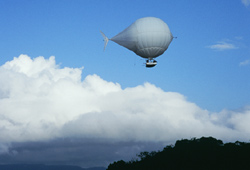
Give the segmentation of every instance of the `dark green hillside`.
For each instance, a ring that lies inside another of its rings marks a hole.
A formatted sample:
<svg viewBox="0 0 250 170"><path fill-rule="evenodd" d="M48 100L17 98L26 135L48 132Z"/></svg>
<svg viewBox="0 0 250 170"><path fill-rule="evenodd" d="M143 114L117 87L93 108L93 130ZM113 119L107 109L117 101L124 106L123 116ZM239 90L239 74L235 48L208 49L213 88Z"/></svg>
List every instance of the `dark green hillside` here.
<svg viewBox="0 0 250 170"><path fill-rule="evenodd" d="M222 170L235 169L239 170L242 169L250 169L250 144L242 142L228 143L224 143L220 140L210 137L203 137L199 139L194 138L190 140L185 139L177 141L174 146L166 146L162 151L154 152L143 152L138 155L139 160L135 160L128 162L120 161L110 164L107 170L158 170L177 169L202 170L207 169L211 170L218 169Z"/></svg>

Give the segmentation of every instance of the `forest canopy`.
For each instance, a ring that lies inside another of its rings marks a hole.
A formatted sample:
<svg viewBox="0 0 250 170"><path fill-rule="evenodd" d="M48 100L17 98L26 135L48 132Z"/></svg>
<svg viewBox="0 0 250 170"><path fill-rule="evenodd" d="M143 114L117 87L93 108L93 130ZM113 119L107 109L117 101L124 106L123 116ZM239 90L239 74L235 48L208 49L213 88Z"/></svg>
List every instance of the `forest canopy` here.
<svg viewBox="0 0 250 170"><path fill-rule="evenodd" d="M222 140L219 140L212 137L203 137L198 139L194 138L190 139L184 139L176 141L175 145L168 145L161 151L146 152L142 152L137 155L138 159L126 162L122 160L112 163L109 165L107 170L148 170L183 169L188 169L192 170L197 169L201 170L202 169L245 169L250 167L250 143L241 142L237 141L234 143L223 143Z"/></svg>

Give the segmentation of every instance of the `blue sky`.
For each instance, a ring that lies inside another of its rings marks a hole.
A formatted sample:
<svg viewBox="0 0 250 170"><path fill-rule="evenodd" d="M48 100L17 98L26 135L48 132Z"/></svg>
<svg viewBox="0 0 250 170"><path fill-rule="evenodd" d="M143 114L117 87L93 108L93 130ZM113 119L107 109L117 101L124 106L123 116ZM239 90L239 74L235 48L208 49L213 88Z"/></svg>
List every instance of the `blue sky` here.
<svg viewBox="0 0 250 170"><path fill-rule="evenodd" d="M250 100L250 0L210 0L188 1L184 0L124 1L111 0L107 1L73 0L0 0L0 83L0 106L2 111L0 119L6 123L2 132L7 135L0 143L0 154L13 151L18 152L14 145L10 147L9 142L23 142L22 147L27 149L29 142L37 142L47 140L52 140L51 147L57 142L58 138L89 137L105 139L103 146L110 144L106 139L114 139L128 142L118 145L124 149L118 157L117 145L111 152L109 160L103 160L85 166L100 165L106 165L116 157L130 159L131 155L126 155L124 150L133 142L134 152L158 147L159 142L170 142L180 138L207 135L212 135L227 140L239 139L248 140L248 123L243 120L248 120ZM173 40L168 49L163 55L157 58L158 65L152 69L145 68L143 59L125 48L113 42L109 42L104 53L103 48L104 42L99 31L101 30L110 38L123 30L137 19L148 16L152 16L160 18L167 23L172 33L177 39ZM137 116L132 118L124 113L138 112L143 111L143 107L151 105L158 107L153 111L158 112L154 121L167 118L158 108L166 109L166 114L170 116L169 127L155 127L154 131L161 132L173 128L176 134L161 137L140 135L147 132L134 124L142 119L146 125L153 125L149 121L153 112L145 111L149 113L144 117ZM112 127L106 127L100 119L93 119L100 113L107 114L112 120L117 121L122 117L121 126L103 118L103 121L117 128L118 132L107 133ZM186 126L180 127L175 123L179 121L189 122L192 118L201 129L192 135L192 127L184 134ZM45 106L46 114L40 113L39 118L34 124L30 123L36 116L22 121L19 119L38 111ZM117 134L129 127L139 129L136 135L129 132L121 136ZM88 124L90 120L96 126L75 132L74 128L86 128L82 123ZM37 136L24 127L40 129ZM18 160L25 156L20 151L20 155L12 158L7 161ZM203 114L198 116L204 126L196 122L198 112ZM7 137L11 132L17 133L17 138ZM154 145L142 144L143 141L153 141ZM45 127L50 131L46 135L42 131ZM225 134L233 134L228 138L222 134L226 130ZM75 162L72 164L85 165L84 163ZM121 113L120 117L112 113ZM57 80L63 80L61 85ZM208 124L202 121L206 120Z"/></svg>

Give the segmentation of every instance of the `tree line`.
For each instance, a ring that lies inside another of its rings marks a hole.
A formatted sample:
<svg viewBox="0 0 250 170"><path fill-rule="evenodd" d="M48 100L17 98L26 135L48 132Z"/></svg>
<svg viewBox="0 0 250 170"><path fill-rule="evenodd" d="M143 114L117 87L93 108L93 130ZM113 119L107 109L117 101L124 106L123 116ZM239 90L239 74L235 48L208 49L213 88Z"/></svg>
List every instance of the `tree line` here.
<svg viewBox="0 0 250 170"><path fill-rule="evenodd" d="M184 139L176 141L175 145L168 145L161 151L146 152L142 152L137 155L138 159L126 162L122 160L112 163L108 166L107 170L162 170L173 169L204 170L218 169L222 170L235 169L239 170L242 169L250 169L250 143L236 141L235 143L224 143L220 140L216 139L212 137L203 137L198 139L194 138L190 139Z"/></svg>

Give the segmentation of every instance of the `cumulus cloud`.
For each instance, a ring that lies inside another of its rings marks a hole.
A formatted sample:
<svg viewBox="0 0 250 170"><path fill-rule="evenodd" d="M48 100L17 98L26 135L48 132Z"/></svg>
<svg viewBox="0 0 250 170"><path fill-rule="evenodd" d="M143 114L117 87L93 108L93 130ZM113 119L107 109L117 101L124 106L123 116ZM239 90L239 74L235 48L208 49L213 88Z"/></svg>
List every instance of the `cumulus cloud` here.
<svg viewBox="0 0 250 170"><path fill-rule="evenodd" d="M242 2L244 6L248 7L250 4L250 0L241 0L241 2Z"/></svg>
<svg viewBox="0 0 250 170"><path fill-rule="evenodd" d="M117 142L165 142L174 141L178 139L205 136L211 136L226 140L239 140L237 139L249 140L249 134L250 108L247 107L240 111L229 111L225 110L218 113L213 113L202 109L194 103L189 102L182 94L175 92L166 92L152 84L147 82L144 84L133 87L122 89L118 83L110 82L104 80L96 74L88 75L82 81L82 74L83 68L61 68L57 65L53 56L48 59L43 57L39 57L32 59L26 55L21 55L1 66L0 67L0 153L8 152L15 156L21 152L6 144L46 141L54 141L57 139L101 139L106 141Z"/></svg>
<svg viewBox="0 0 250 170"><path fill-rule="evenodd" d="M14 141L33 141L51 139L59 137L97 137L124 140L161 141L183 137L207 135L215 135L219 136L230 131L229 127L215 125L211 119L211 115L208 111L200 109L197 105L186 100L185 96L175 92L166 92L152 84L148 83L134 87L122 89L118 83L108 82L104 80L97 75L88 75L82 82L81 78L82 68L60 68L55 61L55 57L51 57L47 59L40 57L33 59L26 55L22 55L6 63L0 67L0 105L1 109L0 114L0 129L1 133L0 140L5 142Z"/></svg>
<svg viewBox="0 0 250 170"><path fill-rule="evenodd" d="M208 46L208 48L215 50L220 50L221 51L226 50L237 49L238 47L231 43L226 42L222 41L224 42L219 42L216 44Z"/></svg>

